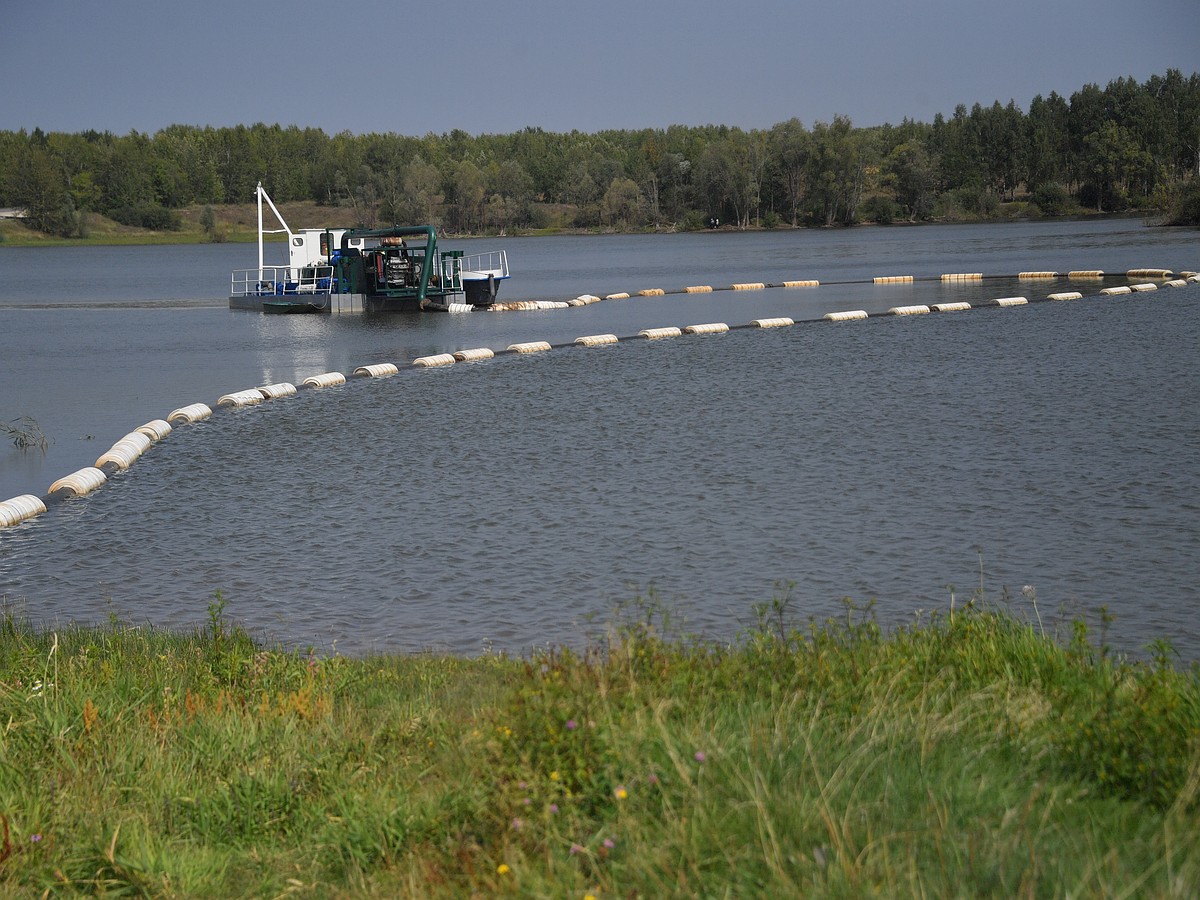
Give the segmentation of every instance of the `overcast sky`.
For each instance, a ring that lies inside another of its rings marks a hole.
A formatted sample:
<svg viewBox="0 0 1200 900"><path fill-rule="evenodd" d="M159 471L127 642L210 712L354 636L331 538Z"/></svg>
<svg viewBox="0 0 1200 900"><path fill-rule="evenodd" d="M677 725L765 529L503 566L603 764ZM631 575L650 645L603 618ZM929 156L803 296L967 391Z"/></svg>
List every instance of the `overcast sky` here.
<svg viewBox="0 0 1200 900"><path fill-rule="evenodd" d="M809 127L841 113L860 126L952 115L955 105L1014 101L1025 111L1036 94L1069 94L1084 85L1130 76L1141 82L1172 67L1189 74L1200 69L1200 11L1196 0L810 0L601 0L592 3L567 0L353 0L349 2L294 0L0 0L0 130L154 132L170 124L226 126L259 123L321 127L327 132L510 133L532 125L555 131L721 124L760 129L796 117Z"/></svg>

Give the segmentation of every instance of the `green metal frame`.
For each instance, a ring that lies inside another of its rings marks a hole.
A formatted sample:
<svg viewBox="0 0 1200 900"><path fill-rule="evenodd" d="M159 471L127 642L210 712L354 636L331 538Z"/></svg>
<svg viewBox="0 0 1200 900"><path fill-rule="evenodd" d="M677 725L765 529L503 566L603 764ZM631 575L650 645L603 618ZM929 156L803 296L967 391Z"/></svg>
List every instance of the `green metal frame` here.
<svg viewBox="0 0 1200 900"><path fill-rule="evenodd" d="M424 237L424 255L421 259L421 271L419 283L416 287L385 288L376 291L377 295L398 299L416 300L419 304L429 297L443 297L462 291L458 271L453 271L449 279L443 268L443 259L461 258L462 251L438 252L436 230L432 225L419 226L398 226L381 229L356 229L348 231L342 236L341 247L343 251L349 249L349 240L357 238L368 239ZM356 283L359 277L365 278L365 267L360 263L356 266L345 265L352 270L347 281L350 292L365 293L363 284ZM408 247L409 253L417 260L421 251L417 248ZM434 271L438 276L437 285L431 288L430 281Z"/></svg>

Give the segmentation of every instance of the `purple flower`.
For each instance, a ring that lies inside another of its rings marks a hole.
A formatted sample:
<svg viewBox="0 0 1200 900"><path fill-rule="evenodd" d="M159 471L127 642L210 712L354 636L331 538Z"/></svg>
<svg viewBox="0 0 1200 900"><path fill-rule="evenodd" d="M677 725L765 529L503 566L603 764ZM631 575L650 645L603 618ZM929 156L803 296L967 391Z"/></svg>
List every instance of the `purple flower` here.
<svg viewBox="0 0 1200 900"><path fill-rule="evenodd" d="M615 847L615 841L611 838L605 838L603 842L604 847L611 850Z"/></svg>
<svg viewBox="0 0 1200 900"><path fill-rule="evenodd" d="M571 719L566 722L566 726L565 726L567 730L575 730L578 726L577 722L573 719Z"/></svg>
<svg viewBox="0 0 1200 900"><path fill-rule="evenodd" d="M511 823L511 827L515 830L520 830L523 824L521 818L513 818Z"/></svg>
<svg viewBox="0 0 1200 900"><path fill-rule="evenodd" d="M694 755L695 760L701 763L705 762L706 758L706 754L702 751L697 751Z"/></svg>
<svg viewBox="0 0 1200 900"><path fill-rule="evenodd" d="M573 843L570 848L570 855L576 855L583 852L584 848L578 843Z"/></svg>
<svg viewBox="0 0 1200 900"><path fill-rule="evenodd" d="M549 812L552 814L557 814L559 811L559 806L555 803L551 803L549 806Z"/></svg>
<svg viewBox="0 0 1200 900"><path fill-rule="evenodd" d="M657 774L652 772L648 775L647 780L650 784L657 784L659 781Z"/></svg>
<svg viewBox="0 0 1200 900"><path fill-rule="evenodd" d="M41 842L43 838L42 834L38 833L34 833L30 838L31 842L36 843Z"/></svg>

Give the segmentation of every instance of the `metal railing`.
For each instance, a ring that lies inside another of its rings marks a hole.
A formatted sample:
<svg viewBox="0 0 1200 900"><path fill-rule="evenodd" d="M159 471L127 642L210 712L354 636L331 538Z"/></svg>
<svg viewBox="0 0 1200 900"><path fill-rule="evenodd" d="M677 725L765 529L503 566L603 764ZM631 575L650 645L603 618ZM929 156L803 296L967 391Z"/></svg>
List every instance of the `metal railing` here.
<svg viewBox="0 0 1200 900"><path fill-rule="evenodd" d="M495 250L464 256L462 260L461 270L464 274L468 273L481 275L485 277L490 274L497 279L505 279L509 277L509 270L505 250Z"/></svg>
<svg viewBox="0 0 1200 900"><path fill-rule="evenodd" d="M301 294L327 294L333 292L333 266L314 266L297 269L289 266L265 266L261 268L234 270L231 277L231 296L287 296Z"/></svg>

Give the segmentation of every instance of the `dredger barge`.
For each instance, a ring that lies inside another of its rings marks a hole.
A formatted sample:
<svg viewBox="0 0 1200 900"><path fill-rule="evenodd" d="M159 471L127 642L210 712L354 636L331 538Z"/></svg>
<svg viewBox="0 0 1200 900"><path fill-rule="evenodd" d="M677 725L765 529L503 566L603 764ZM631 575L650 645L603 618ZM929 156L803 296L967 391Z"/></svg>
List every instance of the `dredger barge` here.
<svg viewBox="0 0 1200 900"><path fill-rule="evenodd" d="M462 250L440 250L435 226L429 225L366 229L327 228L291 230L260 183L257 187L259 264L256 268L233 270L229 307L271 313L392 312L433 311L464 312L493 306L501 282L510 277L506 253L502 249L466 255ZM264 234L287 233L288 262L280 266L264 263ZM283 228L263 229L263 208L264 199Z"/></svg>

